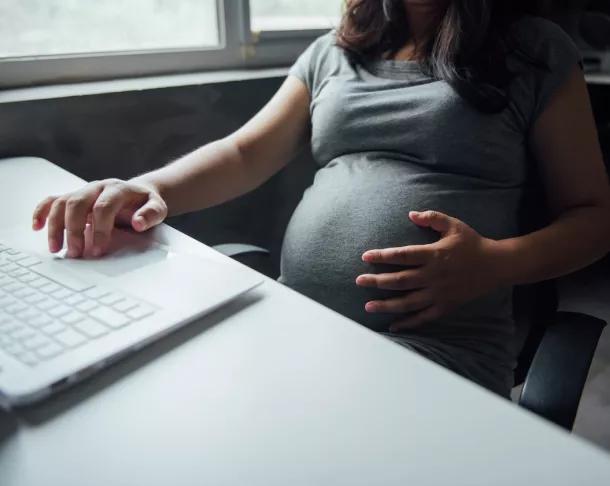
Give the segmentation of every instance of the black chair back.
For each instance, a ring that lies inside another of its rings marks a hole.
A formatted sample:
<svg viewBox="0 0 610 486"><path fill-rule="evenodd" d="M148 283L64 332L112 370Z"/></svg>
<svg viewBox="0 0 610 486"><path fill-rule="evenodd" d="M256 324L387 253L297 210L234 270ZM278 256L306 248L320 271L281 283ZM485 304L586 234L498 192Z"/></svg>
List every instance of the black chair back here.
<svg viewBox="0 0 610 486"><path fill-rule="evenodd" d="M515 286L513 292L513 316L516 322L517 332L516 344L522 346L514 374L515 385L522 384L525 378L546 329L552 321L558 307L558 295L556 283L553 279L530 284ZM544 227L550 223L550 218L546 203L544 189L534 162L534 158L530 157L529 172L519 210L519 216L520 234L527 234Z"/></svg>

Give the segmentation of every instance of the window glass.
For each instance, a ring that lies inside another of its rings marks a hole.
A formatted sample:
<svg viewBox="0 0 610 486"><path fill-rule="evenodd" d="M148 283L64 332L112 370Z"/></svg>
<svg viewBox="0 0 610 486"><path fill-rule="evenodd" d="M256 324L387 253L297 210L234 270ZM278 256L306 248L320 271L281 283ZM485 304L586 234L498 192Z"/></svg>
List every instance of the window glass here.
<svg viewBox="0 0 610 486"><path fill-rule="evenodd" d="M279 30L302 30L309 29L330 28L338 24L344 0L250 0L251 20L252 31Z"/></svg>
<svg viewBox="0 0 610 486"><path fill-rule="evenodd" d="M0 0L0 58L107 52L209 47L219 44L219 33L216 0Z"/></svg>

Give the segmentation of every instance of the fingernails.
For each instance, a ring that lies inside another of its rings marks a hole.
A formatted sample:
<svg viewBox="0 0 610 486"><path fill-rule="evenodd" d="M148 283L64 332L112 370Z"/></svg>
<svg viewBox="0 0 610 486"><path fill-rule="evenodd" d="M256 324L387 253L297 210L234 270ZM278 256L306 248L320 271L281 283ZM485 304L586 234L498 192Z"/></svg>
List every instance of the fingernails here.
<svg viewBox="0 0 610 486"><path fill-rule="evenodd" d="M50 239L49 242L49 248L52 253L55 253L61 250L58 240L54 239Z"/></svg>
<svg viewBox="0 0 610 486"><path fill-rule="evenodd" d="M373 302L367 302L365 305L365 310L368 312L375 312L377 308L376 304Z"/></svg>
<svg viewBox="0 0 610 486"><path fill-rule="evenodd" d="M32 228L36 230L38 227L40 223L40 222L38 218L34 218L32 222Z"/></svg>
<svg viewBox="0 0 610 486"><path fill-rule="evenodd" d="M137 226L137 228L135 229L144 230L146 229L146 222L142 216L136 216L138 217L134 218L134 222Z"/></svg>

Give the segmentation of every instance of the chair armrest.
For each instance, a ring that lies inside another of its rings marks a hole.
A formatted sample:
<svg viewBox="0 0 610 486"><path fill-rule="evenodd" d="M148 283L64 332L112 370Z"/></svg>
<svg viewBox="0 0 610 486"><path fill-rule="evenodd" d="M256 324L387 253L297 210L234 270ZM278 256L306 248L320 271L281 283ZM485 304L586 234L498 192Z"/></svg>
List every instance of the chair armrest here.
<svg viewBox="0 0 610 486"><path fill-rule="evenodd" d="M234 243L222 244L214 246L213 248L223 254L230 257L243 264L265 275L270 278L275 279L279 276L279 271L275 268L274 263L270 257L270 252L263 248L248 244Z"/></svg>
<svg viewBox="0 0 610 486"><path fill-rule="evenodd" d="M247 244L235 243L231 243L227 244L222 244L214 246L213 249L229 257L234 258L242 255L254 253L255 254L264 254L269 255L269 251L263 248L252 245Z"/></svg>
<svg viewBox="0 0 610 486"><path fill-rule="evenodd" d="M524 407L568 430L572 429L581 396L600 335L606 323L602 320L585 314L570 312L557 312L554 321L547 328L529 370L518 403Z"/></svg>

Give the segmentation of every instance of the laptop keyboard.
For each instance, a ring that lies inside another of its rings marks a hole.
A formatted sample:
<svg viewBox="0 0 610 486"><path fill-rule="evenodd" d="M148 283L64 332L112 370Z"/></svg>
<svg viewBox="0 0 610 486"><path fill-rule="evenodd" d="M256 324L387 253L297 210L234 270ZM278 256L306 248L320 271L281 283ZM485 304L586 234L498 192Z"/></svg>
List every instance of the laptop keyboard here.
<svg viewBox="0 0 610 486"><path fill-rule="evenodd" d="M57 265L41 261L36 256L22 252L0 242L0 349L28 366L34 366L124 327L153 314L157 310L147 303L111 289L94 285L66 273Z"/></svg>

